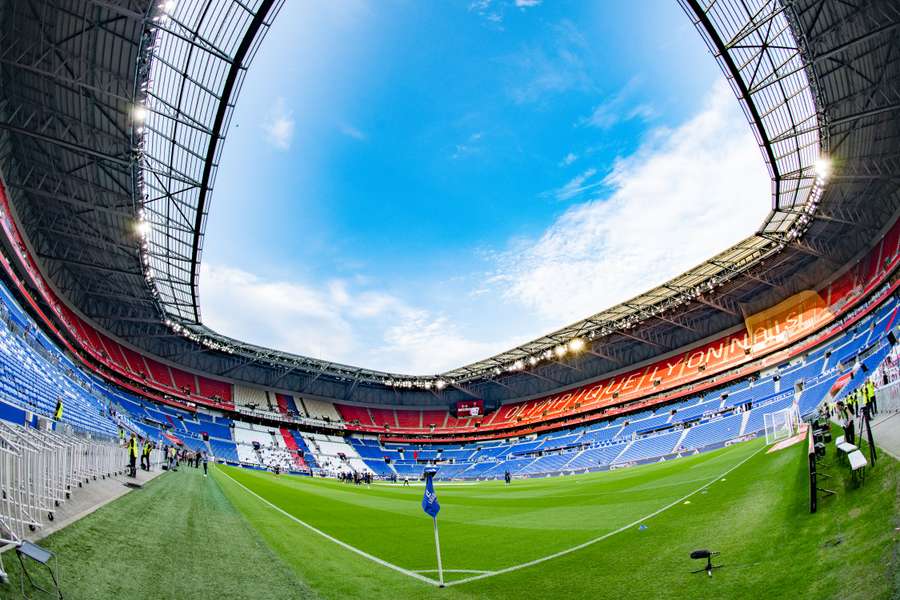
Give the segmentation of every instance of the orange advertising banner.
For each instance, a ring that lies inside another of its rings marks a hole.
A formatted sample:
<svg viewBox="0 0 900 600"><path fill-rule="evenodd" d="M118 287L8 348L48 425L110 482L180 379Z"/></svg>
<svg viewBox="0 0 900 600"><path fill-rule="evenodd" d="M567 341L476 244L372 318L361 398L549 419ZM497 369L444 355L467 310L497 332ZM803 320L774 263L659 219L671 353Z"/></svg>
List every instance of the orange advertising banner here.
<svg viewBox="0 0 900 600"><path fill-rule="evenodd" d="M745 318L745 324L750 340L752 352L764 351L773 346L780 346L813 330L820 325L833 319L834 315L825 301L816 291L806 290L792 296L774 306Z"/></svg>

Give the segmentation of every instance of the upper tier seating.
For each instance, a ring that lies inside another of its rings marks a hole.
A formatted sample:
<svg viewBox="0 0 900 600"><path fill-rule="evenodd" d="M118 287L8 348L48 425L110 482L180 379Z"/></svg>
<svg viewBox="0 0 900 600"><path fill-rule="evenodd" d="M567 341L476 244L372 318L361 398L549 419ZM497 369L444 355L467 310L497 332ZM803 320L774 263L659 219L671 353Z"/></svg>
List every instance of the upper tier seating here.
<svg viewBox="0 0 900 600"><path fill-rule="evenodd" d="M307 416L314 419L324 420L329 422L338 423L342 420L336 409L334 404L327 402L309 398L299 398L299 404L304 410Z"/></svg>
<svg viewBox="0 0 900 600"><path fill-rule="evenodd" d="M269 404L266 391L258 388L240 385L234 385L234 401L236 406L261 409L265 410L269 408Z"/></svg>
<svg viewBox="0 0 900 600"><path fill-rule="evenodd" d="M334 405L344 422L351 423L358 423L362 425L371 427L375 426L368 409L364 407L360 407L352 405L347 405L338 404Z"/></svg>

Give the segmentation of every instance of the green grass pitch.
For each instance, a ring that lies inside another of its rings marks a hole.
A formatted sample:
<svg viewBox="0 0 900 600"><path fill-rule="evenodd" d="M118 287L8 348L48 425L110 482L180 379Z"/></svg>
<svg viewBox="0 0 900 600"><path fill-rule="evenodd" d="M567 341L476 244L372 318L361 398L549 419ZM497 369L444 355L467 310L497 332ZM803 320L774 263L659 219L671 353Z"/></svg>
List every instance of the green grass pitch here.
<svg viewBox="0 0 900 600"><path fill-rule="evenodd" d="M442 510L438 518L447 587L441 590L427 580L437 578L431 519L420 510L423 487L374 484L371 488L232 468L215 468L207 480L192 468L165 475L44 541L60 555L65 598L496 598L892 598L898 594L898 463L884 456L859 489L848 484L845 469L832 464L829 485L840 493L821 502L818 514L809 515L804 443L769 455L760 439L701 455L640 467L586 475L501 482L435 484ZM718 561L726 566L711 577L689 572L703 565L687 556L698 547L721 551ZM17 574L7 553L6 566Z"/></svg>

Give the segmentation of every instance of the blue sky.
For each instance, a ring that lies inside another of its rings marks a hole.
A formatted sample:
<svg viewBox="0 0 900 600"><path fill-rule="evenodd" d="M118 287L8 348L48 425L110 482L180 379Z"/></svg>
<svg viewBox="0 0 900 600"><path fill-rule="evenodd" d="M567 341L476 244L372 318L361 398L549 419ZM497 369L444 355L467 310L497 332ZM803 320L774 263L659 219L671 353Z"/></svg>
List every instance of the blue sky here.
<svg viewBox="0 0 900 600"><path fill-rule="evenodd" d="M204 322L224 334L289 351L374 368L418 374L436 373L484 357L589 315L659 283L753 232L767 212L769 187L761 157L736 101L698 35L674 0L598 1L479 0L464 2L419 2L412 0L287 1L248 71L224 149L206 230L200 296Z"/></svg>

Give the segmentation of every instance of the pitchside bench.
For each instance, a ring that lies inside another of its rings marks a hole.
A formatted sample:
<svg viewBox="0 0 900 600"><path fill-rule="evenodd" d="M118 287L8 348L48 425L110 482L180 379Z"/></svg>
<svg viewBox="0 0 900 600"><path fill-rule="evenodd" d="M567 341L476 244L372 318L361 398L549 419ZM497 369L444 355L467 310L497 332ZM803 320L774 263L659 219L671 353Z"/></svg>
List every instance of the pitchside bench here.
<svg viewBox="0 0 900 600"><path fill-rule="evenodd" d="M844 436L840 436L835 439L835 444L838 450L838 460L846 459L850 466L853 480L858 486L865 477L865 468L868 463L864 455L859 450L857 446L846 442Z"/></svg>
<svg viewBox="0 0 900 600"><path fill-rule="evenodd" d="M858 449L858 447L845 441L845 436L840 436L835 439L835 445L838 451L837 457L839 462L847 462L847 456Z"/></svg>
<svg viewBox="0 0 900 600"><path fill-rule="evenodd" d="M853 480L858 486L865 477L865 467L868 465L867 460L863 454L857 449L847 454L852 474Z"/></svg>

